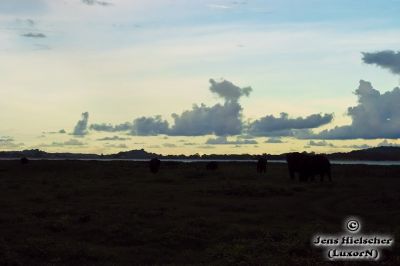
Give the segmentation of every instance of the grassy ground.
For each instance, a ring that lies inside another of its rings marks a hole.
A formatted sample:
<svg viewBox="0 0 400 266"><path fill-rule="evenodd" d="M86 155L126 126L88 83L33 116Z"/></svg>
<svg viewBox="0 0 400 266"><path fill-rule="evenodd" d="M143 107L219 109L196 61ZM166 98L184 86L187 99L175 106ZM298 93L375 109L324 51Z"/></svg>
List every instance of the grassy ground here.
<svg viewBox="0 0 400 266"><path fill-rule="evenodd" d="M163 163L160 172L155 175L149 173L146 163L133 162L59 161L32 161L24 166L15 161L0 161L0 265L188 265L354 265L350 263L328 263L322 259L322 250L314 249L310 243L314 234L319 232L332 233L342 231L343 220L349 215L359 215L363 220L363 232L393 234L400 242L400 167L380 166L333 166L333 182L315 182L306 184L289 180L285 164L268 164L267 174L257 175L254 163L221 163L217 171L206 171L203 163L184 164L174 163ZM392 249L384 253L383 265L400 265L400 253L396 244Z"/></svg>

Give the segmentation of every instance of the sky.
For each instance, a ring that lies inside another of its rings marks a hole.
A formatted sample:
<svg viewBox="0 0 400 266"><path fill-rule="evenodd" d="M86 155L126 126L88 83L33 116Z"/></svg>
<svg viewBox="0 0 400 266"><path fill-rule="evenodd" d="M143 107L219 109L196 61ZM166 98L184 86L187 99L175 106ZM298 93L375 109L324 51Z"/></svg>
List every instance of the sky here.
<svg viewBox="0 0 400 266"><path fill-rule="evenodd" d="M400 37L400 0L334 0L262 0L148 0L144 1L106 0L1 0L0 8L0 150L40 149L50 152L112 153L136 149L165 154L223 153L278 154L291 151L340 152L379 146L400 146Z"/></svg>

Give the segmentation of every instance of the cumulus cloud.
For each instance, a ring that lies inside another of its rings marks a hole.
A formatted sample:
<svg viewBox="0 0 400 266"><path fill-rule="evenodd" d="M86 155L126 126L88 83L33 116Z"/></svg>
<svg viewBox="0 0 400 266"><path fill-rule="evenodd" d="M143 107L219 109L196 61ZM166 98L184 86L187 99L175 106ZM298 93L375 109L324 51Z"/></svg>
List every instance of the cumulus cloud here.
<svg viewBox="0 0 400 266"><path fill-rule="evenodd" d="M173 114L174 124L170 131L170 135L189 136L196 136L212 134L219 135L236 135L241 133L242 129L241 113L242 109L239 103L235 102L225 102L223 105L217 104L211 107L208 107L203 104L199 106L195 105L193 106L192 110L184 111L181 115Z"/></svg>
<svg viewBox="0 0 400 266"><path fill-rule="evenodd" d="M162 134L176 136L197 136L214 134L218 136L231 135L237 135L241 133L243 128L242 113L242 108L238 101L243 96L248 96L251 91L250 87L241 88L228 81L217 82L211 78L210 83L210 90L224 100L223 104L218 103L213 106L209 107L204 104L198 105L193 105L192 109L184 111L180 114L172 114L174 123L171 127L168 122L159 116L149 117L142 117L135 119L132 123L128 122L114 126L110 124L91 124L90 129L97 131L113 132L122 131L128 131L132 135L136 135L145 136Z"/></svg>
<svg viewBox="0 0 400 266"><path fill-rule="evenodd" d="M92 124L90 125L90 129L95 131L112 132L127 131L132 129L132 123L127 122L125 123L119 124L114 126L110 124L104 124L106 123L98 124Z"/></svg>
<svg viewBox="0 0 400 266"><path fill-rule="evenodd" d="M390 70L393 74L400 74L400 52L396 52L391 50L385 50L387 51L382 51L369 53L365 52L361 54L363 54L363 58L362 59L364 63L369 64L374 64L382 68Z"/></svg>
<svg viewBox="0 0 400 266"><path fill-rule="evenodd" d="M88 125L89 114L88 112L84 112L83 114L82 112L82 119L78 121L73 131L72 135L79 136L83 136L87 134L89 132L87 131Z"/></svg>
<svg viewBox="0 0 400 266"><path fill-rule="evenodd" d="M134 135L143 136L150 136L162 134L168 134L169 128L168 122L164 120L162 120L161 116L155 116L153 117L141 117L134 120L132 126L130 134Z"/></svg>
<svg viewBox="0 0 400 266"><path fill-rule="evenodd" d="M333 118L333 114L313 114L308 116L304 118L300 117L294 118L289 118L289 115L286 113L281 113L279 117L276 117L272 115L268 115L255 121L250 123L248 129L249 134L257 135L262 136L293 136L297 134L302 134L302 131L296 132L292 130L299 130L314 128L327 124L331 122Z"/></svg>
<svg viewBox="0 0 400 266"><path fill-rule="evenodd" d="M41 33L33 33L32 32L28 33L22 34L23 37L34 38L46 38L47 36L45 34Z"/></svg>
<svg viewBox="0 0 400 266"><path fill-rule="evenodd" d="M253 144L257 144L257 141L249 139L245 139L227 140L229 139L225 136L218 136L220 137L213 138L209 138L206 142L205 144L210 145L225 145L229 144L236 145L244 145Z"/></svg>
<svg viewBox="0 0 400 266"><path fill-rule="evenodd" d="M87 5L93 6L94 5L107 6L111 6L112 4L112 3L104 1L94 0L82 0L82 4L83 3Z"/></svg>
<svg viewBox="0 0 400 266"><path fill-rule="evenodd" d="M213 79L210 79L209 81L211 85L210 87L210 91L216 94L227 101L238 101L240 97L245 96L249 96L252 90L252 88L251 87L247 87L241 88L233 84L232 82L225 80L218 82Z"/></svg>
<svg viewBox="0 0 400 266"><path fill-rule="evenodd" d="M171 128L170 133L171 135L192 136L196 136L212 134L219 136L230 135L237 135L241 133L243 127L242 116L242 108L238 101L243 96L248 96L252 89L249 87L241 88L226 80L218 82L210 78L210 91L216 94L224 100L224 104L217 104L211 107L207 107L205 104L197 105L193 105L192 110L185 111L179 115L177 114L173 114L174 124Z"/></svg>
<svg viewBox="0 0 400 266"><path fill-rule="evenodd" d="M318 134L313 134L309 136L309 138L330 139L353 139L358 138L367 139L384 138L393 139L400 138L400 89L396 86L392 91L388 91L382 94L377 90L373 88L370 82L361 80L358 88L355 92L358 98L358 105L353 107L348 107L347 114L351 117L352 121L351 125L339 126L332 129L323 131Z"/></svg>

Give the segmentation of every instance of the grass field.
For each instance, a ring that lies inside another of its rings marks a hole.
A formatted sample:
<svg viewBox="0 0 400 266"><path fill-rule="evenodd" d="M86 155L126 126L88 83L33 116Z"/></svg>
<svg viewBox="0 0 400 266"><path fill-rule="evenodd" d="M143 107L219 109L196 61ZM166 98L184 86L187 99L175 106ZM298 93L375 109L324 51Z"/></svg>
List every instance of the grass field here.
<svg viewBox="0 0 400 266"><path fill-rule="evenodd" d="M150 173L146 163L117 161L111 162L87 161L32 161L25 166L16 161L0 161L0 265L236 265L353 265L352 263L324 261L322 251L311 246L311 240L314 234L320 232L332 233L341 232L344 219L350 215L357 215L363 219L363 232L391 234L400 241L400 167L380 166L334 165L332 169L333 182L323 182L302 183L290 180L285 164L268 164L267 174L260 175L255 172L255 163L220 163L217 171L206 171L204 163L163 163L159 173L154 175ZM385 252L380 265L400 265L400 250L396 245Z"/></svg>

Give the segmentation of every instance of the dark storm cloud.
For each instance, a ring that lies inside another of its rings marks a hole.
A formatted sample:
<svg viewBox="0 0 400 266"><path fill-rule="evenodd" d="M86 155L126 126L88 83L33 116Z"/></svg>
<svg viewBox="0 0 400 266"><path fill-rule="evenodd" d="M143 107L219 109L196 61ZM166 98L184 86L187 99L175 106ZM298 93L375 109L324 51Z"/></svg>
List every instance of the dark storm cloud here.
<svg viewBox="0 0 400 266"><path fill-rule="evenodd" d="M293 130L300 129L305 129L316 128L323 125L327 124L331 122L333 118L333 114L313 114L304 118L300 117L296 118L289 118L288 113L281 113L279 118L272 115L268 115L253 122L249 126L248 130L249 134L257 135L262 136L292 136L296 134Z"/></svg>
<svg viewBox="0 0 400 266"><path fill-rule="evenodd" d="M87 131L88 125L89 114L88 112L84 112L83 114L82 112L82 116L81 120L78 121L72 133L72 135L79 136L83 136L87 134L89 132Z"/></svg>
<svg viewBox="0 0 400 266"><path fill-rule="evenodd" d="M21 36L29 38L46 38L47 36L45 34L41 33L37 33L29 32L31 33L26 33L21 35Z"/></svg>
<svg viewBox="0 0 400 266"><path fill-rule="evenodd" d="M338 126L332 129L323 131L318 134L312 134L304 138L333 139L353 139L357 138L368 139L382 138L395 139L400 138L400 89L396 86L392 91L388 91L382 94L377 90L373 88L370 82L361 80L358 88L355 92L358 98L358 105L353 107L348 107L347 114L351 117L352 121L351 125L342 126Z"/></svg>
<svg viewBox="0 0 400 266"><path fill-rule="evenodd" d="M205 144L210 145L225 145L229 144L236 145L244 145L253 144L257 144L257 141L248 139L244 139L228 140L226 136L218 136L220 137L212 138L208 139Z"/></svg>
<svg viewBox="0 0 400 266"><path fill-rule="evenodd" d="M364 63L369 64L374 64L382 68L390 70L393 74L400 74L400 52L396 52L391 50L385 50L387 51L382 51L370 53L364 52L366 53L361 53L363 54L363 58L362 59Z"/></svg>
<svg viewBox="0 0 400 266"><path fill-rule="evenodd" d="M94 0L81 0L84 4L92 6L96 5L105 6L111 6L112 4L112 3L104 1Z"/></svg>

